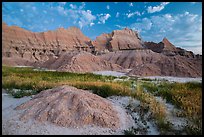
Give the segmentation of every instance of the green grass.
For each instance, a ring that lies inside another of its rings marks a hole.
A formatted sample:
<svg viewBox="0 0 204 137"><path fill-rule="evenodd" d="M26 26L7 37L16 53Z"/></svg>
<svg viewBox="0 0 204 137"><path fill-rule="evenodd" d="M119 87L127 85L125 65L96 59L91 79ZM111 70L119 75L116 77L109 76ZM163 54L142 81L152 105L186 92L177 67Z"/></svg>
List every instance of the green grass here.
<svg viewBox="0 0 204 137"><path fill-rule="evenodd" d="M124 82L112 81L117 77L111 76L107 76L97 75L89 73L82 74L80 73L60 72L46 71L35 71L31 68L19 68L3 66L2 69L2 87L9 90L14 89L21 89L22 91L21 94L23 95L17 97L21 97L27 93L23 93L23 89L24 90L30 90L37 91L32 93L35 94L40 92L40 91L58 86L65 85L70 85L81 89L85 89L92 90L94 93L99 95L103 97L107 97L113 95L128 95L130 82L126 81Z"/></svg>

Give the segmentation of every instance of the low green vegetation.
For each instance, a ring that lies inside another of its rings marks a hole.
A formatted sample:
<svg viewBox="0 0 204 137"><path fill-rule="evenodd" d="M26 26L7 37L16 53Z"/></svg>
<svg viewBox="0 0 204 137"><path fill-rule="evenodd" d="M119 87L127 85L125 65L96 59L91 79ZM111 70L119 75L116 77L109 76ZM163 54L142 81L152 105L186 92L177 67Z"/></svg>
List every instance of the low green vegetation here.
<svg viewBox="0 0 204 137"><path fill-rule="evenodd" d="M21 97L25 95L31 95L23 92L23 91L28 90L33 90L32 94L34 94L38 93L43 90L49 89L54 87L64 85L68 85L76 87L82 89L92 90L95 93L103 97L107 97L113 95L128 95L130 89L129 88L130 82L126 81L124 82L112 81L117 77L109 76L96 75L89 73L82 74L78 73L63 72L43 71L34 71L33 68L19 68L3 66L2 69L2 87L6 89L11 91L12 95L14 95L14 93L12 93L12 89L19 89L23 90L20 93L23 94L15 97Z"/></svg>
<svg viewBox="0 0 204 137"><path fill-rule="evenodd" d="M13 96L15 98L20 98L26 96L30 96L36 94L37 94L37 92L33 90L29 90L15 89L10 89L6 91Z"/></svg>
<svg viewBox="0 0 204 137"><path fill-rule="evenodd" d="M164 133L172 130L171 124L165 121L166 111L165 105L156 101L155 96L160 96L164 98L169 102L173 104L178 108L182 110L182 112L176 115L183 117L186 117L190 119L192 123L185 127L185 131L189 134L201 134L202 128L202 83L191 82L185 83L170 83L166 81L160 82L154 80L133 78L127 79L127 77L123 77L120 79L126 79L126 80L115 81L116 77L112 76L108 76L96 75L89 73L82 74L78 73L63 72L43 71L36 71L31 68L22 68L3 66L2 69L2 87L15 97L18 98L25 96L29 96L40 92L43 90L52 88L57 86L66 85L74 86L74 87L87 90L90 90L94 93L103 97L106 97L114 95L123 96L131 96L141 101L143 107L148 109L152 114L152 118L154 118L161 132ZM132 131L126 131L125 134L132 134ZM134 87L133 84L137 84Z"/></svg>
<svg viewBox="0 0 204 137"><path fill-rule="evenodd" d="M194 125L189 125L185 128L187 133L190 134L190 133L195 134L201 134L202 128L202 83L195 82L179 83L176 82L172 83L166 82L162 82L158 84L152 83L147 83L143 82L143 87L148 91L151 93L156 96L160 96L164 98L169 102L173 104L178 108L182 110L182 112L177 114L180 117L187 117L193 124Z"/></svg>

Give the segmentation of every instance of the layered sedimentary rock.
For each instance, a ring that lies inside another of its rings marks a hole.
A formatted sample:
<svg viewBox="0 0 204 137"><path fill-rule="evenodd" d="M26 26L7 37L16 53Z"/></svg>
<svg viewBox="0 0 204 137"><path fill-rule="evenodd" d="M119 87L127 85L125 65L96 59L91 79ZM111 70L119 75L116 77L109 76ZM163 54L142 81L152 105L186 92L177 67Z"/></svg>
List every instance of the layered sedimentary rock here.
<svg viewBox="0 0 204 137"><path fill-rule="evenodd" d="M177 51L176 47L166 38L163 38L162 43L164 43L164 46L163 51Z"/></svg>
<svg viewBox="0 0 204 137"><path fill-rule="evenodd" d="M144 42L144 45L149 49L150 49L155 52L160 53L161 53L164 48L164 43L162 42L157 43L153 42Z"/></svg>
<svg viewBox="0 0 204 137"><path fill-rule="evenodd" d="M41 62L48 60L50 56L51 57L57 56L64 52L68 51L77 50L91 51L90 40L88 37L84 36L80 30L79 28L73 27L67 28L69 29L60 28L54 31L50 31L38 33L31 32L19 27L15 26L7 26L4 22L2 25L2 55L3 59L6 58L13 58L15 61L15 58L21 58L29 61L30 62L40 61Z"/></svg>
<svg viewBox="0 0 204 137"><path fill-rule="evenodd" d="M106 33L99 35L101 36L96 37L96 40L92 41L92 45L95 47L96 51L102 51L100 52L104 51L104 52L109 49L110 50L111 50L110 43L109 43L112 38L110 37L112 37L111 34L104 34Z"/></svg>
<svg viewBox="0 0 204 137"><path fill-rule="evenodd" d="M174 46L167 38L164 38L161 42L157 43L151 42L144 42L145 47L152 50L153 51L159 53L161 53L168 56L172 56L179 55L184 56L188 58L195 58L199 59L200 56L198 55L196 56L192 51L188 51L179 47Z"/></svg>
<svg viewBox="0 0 204 137"><path fill-rule="evenodd" d="M187 77L201 77L202 75L202 66L201 62L194 60L189 60L184 57L179 56L177 55L178 56L167 57L169 58L164 58L153 63L148 63L139 65L132 69L128 74L128 75L145 76L168 76Z"/></svg>
<svg viewBox="0 0 204 137"><path fill-rule="evenodd" d="M101 58L111 62L112 63L117 64L127 69L131 69L141 64L149 63L153 63L158 60L159 60L163 57L165 57L165 56L158 53L156 53L148 49L146 50L126 50L114 52L112 52L102 55Z"/></svg>
<svg viewBox="0 0 204 137"><path fill-rule="evenodd" d="M191 77L201 77L202 75L202 60L199 60L195 58L190 59L183 56L178 55L174 56L168 56L148 50L133 50L131 51L121 51L113 52L103 55L102 58L112 63L117 64L127 69L131 69L131 70L128 74L128 75L147 76L152 76L156 75L163 76L170 76Z"/></svg>
<svg viewBox="0 0 204 137"><path fill-rule="evenodd" d="M47 61L40 65L38 66L41 67L50 69L54 69L60 71L79 72L89 72L106 70L121 71L124 69L122 67L118 65L102 59L101 60L100 56L96 56L92 54L87 52L82 52L74 51L72 52L65 53L61 54L58 58L51 58Z"/></svg>
<svg viewBox="0 0 204 137"><path fill-rule="evenodd" d="M45 122L48 121L57 125L65 127L82 127L86 125L93 125L110 128L114 129L120 127L120 120L118 117L118 113L112 106L111 102L95 94L93 94L87 91L68 86L62 86L56 88L43 91L36 95L30 100L26 102L15 108L17 110L24 110L23 114L20 116L20 120L25 120L34 119L41 122Z"/></svg>
<svg viewBox="0 0 204 137"><path fill-rule="evenodd" d="M113 51L119 50L134 49L144 49L143 44L140 37L139 38L139 34L137 32L127 28L126 28L122 30L114 30L112 33L112 40L110 42Z"/></svg>
<svg viewBox="0 0 204 137"><path fill-rule="evenodd" d="M144 49L143 43L137 32L127 28L126 28L122 30L115 30L111 33L107 34L103 34L97 37L95 41L92 42L93 46L95 46L99 51L107 49L109 51L127 50Z"/></svg>

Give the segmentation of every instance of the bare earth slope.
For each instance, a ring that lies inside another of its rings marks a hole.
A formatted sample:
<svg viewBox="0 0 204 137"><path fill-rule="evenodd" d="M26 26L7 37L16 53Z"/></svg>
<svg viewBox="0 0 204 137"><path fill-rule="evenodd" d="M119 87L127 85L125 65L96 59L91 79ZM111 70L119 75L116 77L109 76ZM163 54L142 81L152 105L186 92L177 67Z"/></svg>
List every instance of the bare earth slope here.
<svg viewBox="0 0 204 137"><path fill-rule="evenodd" d="M122 67L118 65L102 59L98 56L96 56L90 53L86 52L79 52L75 51L75 52L64 53L59 56L58 58L54 58L50 59L39 66L41 67L50 69L54 69L60 71L79 72L89 72L107 70L118 71L122 71L123 69Z"/></svg>
<svg viewBox="0 0 204 137"><path fill-rule="evenodd" d="M202 60L198 60L193 58L191 59L179 55L173 56L166 56L162 54L157 53L150 50L133 50L131 51L121 51L113 52L103 55L102 58L106 60L119 65L127 69L132 69L128 74L128 75L147 76L152 76L156 75L163 76L170 76L191 77L201 77L202 75Z"/></svg>
<svg viewBox="0 0 204 137"><path fill-rule="evenodd" d="M38 94L34 96L34 98L29 101L24 103L16 108L18 110L25 110L20 119L23 120L28 120L32 118L42 122L49 121L63 127L77 127L75 126L81 127L85 125L92 125L92 124L103 127L113 128L118 128L120 125L120 121L118 117L117 111L113 109L111 103L107 100L101 97L83 90L77 89L73 87L67 86L60 87L43 91Z"/></svg>

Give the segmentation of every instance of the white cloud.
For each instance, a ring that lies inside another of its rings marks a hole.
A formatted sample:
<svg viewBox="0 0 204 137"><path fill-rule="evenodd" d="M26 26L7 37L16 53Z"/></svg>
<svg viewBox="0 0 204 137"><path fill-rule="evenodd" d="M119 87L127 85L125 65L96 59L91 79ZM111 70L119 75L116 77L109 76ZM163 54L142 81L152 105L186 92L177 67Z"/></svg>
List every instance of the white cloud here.
<svg viewBox="0 0 204 137"><path fill-rule="evenodd" d="M131 8L133 5L132 1L129 5Z"/></svg>
<svg viewBox="0 0 204 137"><path fill-rule="evenodd" d="M83 28L83 23L80 21L78 21L79 27L82 28Z"/></svg>
<svg viewBox="0 0 204 137"><path fill-rule="evenodd" d="M111 15L109 14L99 14L101 15L97 15L99 16L99 20L98 24L105 24L106 20L109 20L107 19L111 17Z"/></svg>
<svg viewBox="0 0 204 137"><path fill-rule="evenodd" d="M147 9L148 13L151 13L158 12L164 9L167 4L169 4L169 2L162 2L160 5L152 7L153 6L149 6Z"/></svg>
<svg viewBox="0 0 204 137"><path fill-rule="evenodd" d="M89 25L91 26L94 25L93 21L97 18L93 15L92 14L90 10L84 11L85 10L81 11L81 15L82 15L79 20L80 20L79 23L80 28L84 28L82 27Z"/></svg>
<svg viewBox="0 0 204 137"><path fill-rule="evenodd" d="M86 5L84 1L83 3L82 1L81 6L79 6L79 9L81 9L85 8L85 4Z"/></svg>
<svg viewBox="0 0 204 137"><path fill-rule="evenodd" d="M91 22L90 25L91 26L92 26L96 23Z"/></svg>
<svg viewBox="0 0 204 137"><path fill-rule="evenodd" d="M108 4L106 7L109 11L110 7Z"/></svg>
<svg viewBox="0 0 204 137"><path fill-rule="evenodd" d="M75 5L71 4L69 5L72 9L76 9L78 7Z"/></svg>
<svg viewBox="0 0 204 137"><path fill-rule="evenodd" d="M142 15L146 12L144 11L140 14Z"/></svg>
<svg viewBox="0 0 204 137"><path fill-rule="evenodd" d="M124 14L129 18L135 16L135 15L140 16L141 16L140 12L138 11L134 11L136 12L128 13Z"/></svg>
<svg viewBox="0 0 204 137"><path fill-rule="evenodd" d="M118 11L116 14L116 18L118 18L120 13Z"/></svg>
<svg viewBox="0 0 204 137"><path fill-rule="evenodd" d="M197 49L201 49L202 47L202 16L198 16L198 15L187 12L183 12L185 13L175 15L169 14L160 15L156 16L152 16L148 18L144 18L128 26L132 29L139 31L143 37L145 41L150 41L159 42L164 38L162 37L167 37L175 46L190 50L197 54L198 53L200 54Z"/></svg>
<svg viewBox="0 0 204 137"><path fill-rule="evenodd" d="M132 29L139 32L149 30L151 29L153 24L150 19L146 18L143 18L141 21L141 22L131 24L130 27Z"/></svg>
<svg viewBox="0 0 204 137"><path fill-rule="evenodd" d="M73 4L69 4L70 8L71 9L66 9L66 7L60 6L59 5L56 7L52 9L59 11L57 12L62 16L67 16L65 17L69 19L70 22L70 19L72 23L78 25L81 29L86 26L93 26L94 24L94 22L92 21L96 20L96 16L93 15L91 11L92 10L87 10L83 9L85 8L85 4L83 1L80 6L75 5Z"/></svg>
<svg viewBox="0 0 204 137"><path fill-rule="evenodd" d="M59 14L61 15L65 15L66 16L68 12L69 11L64 8L65 7L60 6L57 6L56 8Z"/></svg>

